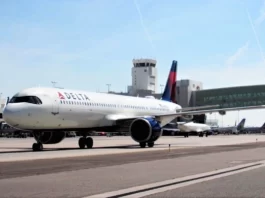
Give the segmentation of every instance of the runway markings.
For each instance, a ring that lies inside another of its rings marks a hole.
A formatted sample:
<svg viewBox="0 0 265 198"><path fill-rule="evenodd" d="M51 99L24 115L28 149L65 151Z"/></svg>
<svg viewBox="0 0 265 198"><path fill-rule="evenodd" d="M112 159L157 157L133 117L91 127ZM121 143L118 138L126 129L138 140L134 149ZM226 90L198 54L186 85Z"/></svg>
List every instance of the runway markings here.
<svg viewBox="0 0 265 198"><path fill-rule="evenodd" d="M103 198L101 197L110 198L116 198L120 197L125 198L129 198L142 197L167 191L198 183L211 180L220 178L228 176L255 169L260 168L265 166L265 160L263 161L262 161L240 165L232 167L204 173L185 177L168 180L140 186L133 187L116 191L109 192L83 197L84 198Z"/></svg>

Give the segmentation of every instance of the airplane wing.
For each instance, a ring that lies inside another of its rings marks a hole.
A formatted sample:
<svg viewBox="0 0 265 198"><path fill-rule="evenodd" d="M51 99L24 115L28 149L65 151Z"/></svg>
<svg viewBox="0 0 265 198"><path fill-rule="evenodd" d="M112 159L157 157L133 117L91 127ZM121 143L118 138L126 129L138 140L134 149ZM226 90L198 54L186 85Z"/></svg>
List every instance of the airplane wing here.
<svg viewBox="0 0 265 198"><path fill-rule="evenodd" d="M260 109L264 109L265 107L265 105L259 105L257 106L239 107L230 108L212 109L203 110L195 111L190 111L174 113L175 114L170 114L156 115L155 118L160 122L161 126L162 127L177 117L179 117L187 115L196 115L208 113L221 112L232 111L245 110Z"/></svg>
<svg viewBox="0 0 265 198"><path fill-rule="evenodd" d="M150 117L154 117L156 120L160 122L161 127L165 126L167 124L173 120L177 117L179 117L187 115L196 115L208 113L221 112L232 111L245 110L260 109L264 109L265 107L265 105L258 105L258 106L238 107L233 108L229 108L209 109L205 110L189 111L179 112L172 114L164 114L148 116L135 116L117 115L115 114L106 116L105 121L107 120L113 123L114 122L125 121L129 121L133 119L139 118Z"/></svg>
<svg viewBox="0 0 265 198"><path fill-rule="evenodd" d="M207 105L203 106L191 107L186 107L181 109L183 113L184 112L194 110L206 109L211 108L217 108L221 106L219 105Z"/></svg>

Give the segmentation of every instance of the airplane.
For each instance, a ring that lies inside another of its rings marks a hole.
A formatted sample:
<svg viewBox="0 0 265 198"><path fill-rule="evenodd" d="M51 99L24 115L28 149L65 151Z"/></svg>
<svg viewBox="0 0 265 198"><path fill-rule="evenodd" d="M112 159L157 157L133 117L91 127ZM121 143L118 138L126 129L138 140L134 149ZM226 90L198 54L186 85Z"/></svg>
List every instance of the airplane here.
<svg viewBox="0 0 265 198"><path fill-rule="evenodd" d="M178 122L178 128L179 128L181 132L185 132L186 134L185 133L184 137L189 137L189 133L191 132L195 132L199 134L199 137L203 137L203 136L205 132L206 136L207 138L208 136L207 132L211 130L211 127L209 125L205 124L190 122L184 123L186 122L182 123L184 122Z"/></svg>
<svg viewBox="0 0 265 198"><path fill-rule="evenodd" d="M242 131L246 133L260 133L265 131L265 123L260 127L244 127L244 129Z"/></svg>
<svg viewBox="0 0 265 198"><path fill-rule="evenodd" d="M31 131L36 141L32 146L32 151L39 151L43 150L43 144L55 144L61 142L65 137L66 131L76 131L83 135L79 139L78 144L81 149L93 147L93 139L87 135L91 131L103 131L108 132L125 131L129 132L131 138L139 144L141 148L149 147L153 147L155 142L159 139L162 134L162 127L176 118L181 117L188 119L192 119L194 115L215 112L219 112L265 108L265 105L230 108L208 109L206 110L201 107L196 107L202 110L186 110L179 105L175 103L175 90L177 61L173 60L167 81L166 86L161 99L146 98L84 91L55 88L39 87L25 89L15 94L12 98L7 100L3 113L3 117L6 123L15 128Z"/></svg>
<svg viewBox="0 0 265 198"><path fill-rule="evenodd" d="M244 129L245 121L247 119L243 118L245 119L242 119L238 125L236 127L236 123L235 126L227 127L220 127L217 129L219 133L228 133L237 134Z"/></svg>

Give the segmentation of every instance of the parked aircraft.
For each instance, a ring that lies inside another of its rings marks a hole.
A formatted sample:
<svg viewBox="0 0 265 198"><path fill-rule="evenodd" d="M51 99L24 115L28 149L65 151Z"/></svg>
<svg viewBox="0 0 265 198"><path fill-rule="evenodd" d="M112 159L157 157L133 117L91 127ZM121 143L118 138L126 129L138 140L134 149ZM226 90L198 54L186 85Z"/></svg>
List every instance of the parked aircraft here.
<svg viewBox="0 0 265 198"><path fill-rule="evenodd" d="M260 127L244 127L242 131L246 133L260 133L265 131L265 123Z"/></svg>
<svg viewBox="0 0 265 198"><path fill-rule="evenodd" d="M128 131L132 139L139 143L142 148L147 146L153 147L155 142L162 135L161 128L177 117L183 117L187 119L192 119L193 115L214 112L255 109L265 108L265 105L245 107L229 108L205 110L195 110L187 111L179 105L175 103L175 90L177 61L173 61L164 92L161 99L146 98L117 95L113 94L89 92L85 91L54 88L40 88L42 87L24 89L13 96L11 100L8 99L5 107L3 111L3 119L10 125L16 128L32 131L34 137L37 142L32 145L33 152L43 150L43 144L55 144L61 142L65 137L65 131L76 131L83 134L78 143L80 148L93 148L93 139L88 136L89 131L103 131L107 132L122 131Z"/></svg>
<svg viewBox="0 0 265 198"><path fill-rule="evenodd" d="M237 134L244 129L245 121L247 119L243 118L245 119L242 119L238 125L236 127L236 123L235 126L227 127L220 127L217 129L219 133Z"/></svg>
<svg viewBox="0 0 265 198"><path fill-rule="evenodd" d="M190 132L195 132L200 136L198 137L203 137L204 133L206 134L206 138L208 136L207 132L211 130L211 127L209 125L205 124L190 122L186 122L188 123L178 123L178 128L179 128L181 132L186 132L186 135L185 133L184 137L188 137Z"/></svg>

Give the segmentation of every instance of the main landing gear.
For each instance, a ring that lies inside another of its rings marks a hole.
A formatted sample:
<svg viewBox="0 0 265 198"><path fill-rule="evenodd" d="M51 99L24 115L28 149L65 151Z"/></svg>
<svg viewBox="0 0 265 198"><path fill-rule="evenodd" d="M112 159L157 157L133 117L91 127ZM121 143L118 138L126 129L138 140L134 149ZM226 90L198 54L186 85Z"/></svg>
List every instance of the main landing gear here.
<svg viewBox="0 0 265 198"><path fill-rule="evenodd" d="M143 142L139 143L141 148L145 148L147 144L149 148L150 147L154 147L154 142Z"/></svg>
<svg viewBox="0 0 265 198"><path fill-rule="evenodd" d="M203 137L205 134L205 137L208 137L208 133L203 134L205 133L199 133L199 137Z"/></svg>
<svg viewBox="0 0 265 198"><path fill-rule="evenodd" d="M81 137L79 140L78 144L79 144L80 149L84 149L85 147L90 148L94 147L93 146L93 139L90 137Z"/></svg>

